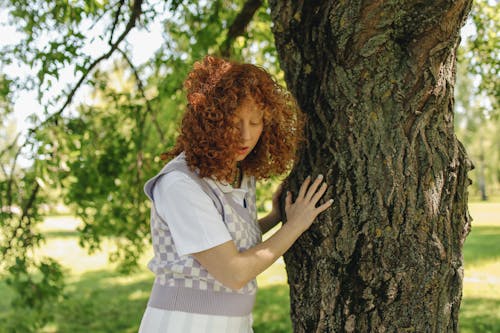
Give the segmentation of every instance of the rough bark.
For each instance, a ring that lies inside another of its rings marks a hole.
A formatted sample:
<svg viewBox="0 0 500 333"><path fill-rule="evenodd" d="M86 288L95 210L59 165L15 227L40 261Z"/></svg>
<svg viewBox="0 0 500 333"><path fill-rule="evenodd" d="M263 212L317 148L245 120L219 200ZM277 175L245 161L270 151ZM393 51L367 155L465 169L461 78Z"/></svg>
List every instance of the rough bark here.
<svg viewBox="0 0 500 333"><path fill-rule="evenodd" d="M471 0L451 1L292 1L270 0L273 27L280 60L288 86L307 115L306 140L297 165L289 179L289 188L295 192L305 176L322 173L333 187L325 196L335 198L333 208L319 218L285 256L291 295L291 315L295 332L457 332L463 280L462 247L470 225L467 203L468 172L471 166L463 147L453 132L453 91L455 79L455 54L459 39L459 31L471 6Z"/></svg>

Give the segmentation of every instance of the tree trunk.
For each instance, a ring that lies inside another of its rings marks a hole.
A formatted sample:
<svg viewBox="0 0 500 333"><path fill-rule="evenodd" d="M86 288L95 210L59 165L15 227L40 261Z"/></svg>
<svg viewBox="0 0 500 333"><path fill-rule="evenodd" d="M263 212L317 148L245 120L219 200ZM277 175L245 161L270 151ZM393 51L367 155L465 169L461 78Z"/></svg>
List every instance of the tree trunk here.
<svg viewBox="0 0 500 333"><path fill-rule="evenodd" d="M288 86L307 115L306 140L297 165L290 176L288 186L294 193L307 175L323 174L331 187L325 197L335 199L333 207L321 216L285 255L291 295L291 315L295 332L457 332L463 277L462 246L469 229L470 219L467 209L467 174L471 166L463 147L453 132L453 91L455 79L455 55L459 40L459 31L471 6L471 0L455 1L286 1L270 0L273 27L280 60Z"/></svg>

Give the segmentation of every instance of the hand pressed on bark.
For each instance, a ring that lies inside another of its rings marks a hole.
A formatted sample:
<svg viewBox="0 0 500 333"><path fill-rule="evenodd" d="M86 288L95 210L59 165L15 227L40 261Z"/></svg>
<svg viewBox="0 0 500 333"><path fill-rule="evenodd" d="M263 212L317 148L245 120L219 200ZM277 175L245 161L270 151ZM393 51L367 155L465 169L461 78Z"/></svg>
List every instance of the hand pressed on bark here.
<svg viewBox="0 0 500 333"><path fill-rule="evenodd" d="M303 184L301 186L295 202L292 203L292 194L288 191L285 202L285 209L287 220L287 224L295 224L299 227L303 228L302 232L308 229L316 217L322 212L329 208L333 202L332 198L316 208L316 205L326 191L328 186L323 182L323 176L319 175L311 185L311 176L307 177Z"/></svg>

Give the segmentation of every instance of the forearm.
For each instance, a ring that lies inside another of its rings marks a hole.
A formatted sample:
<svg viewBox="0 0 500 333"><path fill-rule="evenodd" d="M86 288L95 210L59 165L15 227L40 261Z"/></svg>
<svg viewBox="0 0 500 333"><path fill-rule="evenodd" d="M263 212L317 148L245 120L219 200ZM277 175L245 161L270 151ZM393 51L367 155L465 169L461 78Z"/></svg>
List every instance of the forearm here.
<svg viewBox="0 0 500 333"><path fill-rule="evenodd" d="M237 279L243 286L273 264L276 260L284 254L304 231L290 224L285 224L275 233L271 237L265 241L248 250L241 252L238 256L234 258L234 272Z"/></svg>
<svg viewBox="0 0 500 333"><path fill-rule="evenodd" d="M195 258L220 282L229 287L236 290L241 288L271 265L281 256L285 253L304 230L299 224L288 223L283 226L267 240L245 251L239 252L232 241L223 244L209 250L194 254Z"/></svg>

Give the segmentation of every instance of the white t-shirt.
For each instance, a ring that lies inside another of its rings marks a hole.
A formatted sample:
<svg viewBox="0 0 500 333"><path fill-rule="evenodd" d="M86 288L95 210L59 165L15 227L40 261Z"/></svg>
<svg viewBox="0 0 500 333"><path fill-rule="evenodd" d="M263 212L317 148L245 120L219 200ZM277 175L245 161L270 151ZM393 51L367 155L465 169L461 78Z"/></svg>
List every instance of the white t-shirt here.
<svg viewBox="0 0 500 333"><path fill-rule="evenodd" d="M195 181L180 171L173 171L160 177L153 190L155 207L159 215L167 222L179 256L200 252L224 243L232 239L223 221L212 200ZM237 189L208 178L208 182L214 182L224 193L230 193L234 201L243 206L245 194L249 191L244 187ZM242 185L247 183L243 180Z"/></svg>
<svg viewBox="0 0 500 333"><path fill-rule="evenodd" d="M223 221L212 200L195 181L180 171L172 171L158 179L153 190L154 201L157 212L167 223L177 250L180 256L199 252L219 245L232 239ZM139 333L178 332L215 333L252 333L252 314L240 317L208 315L159 309L148 306L142 319ZM247 192L245 176L242 181L243 187L237 190L231 186L210 179L206 181L214 183L225 193L230 193L234 201L243 206L245 205L244 199Z"/></svg>

